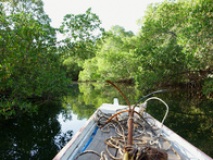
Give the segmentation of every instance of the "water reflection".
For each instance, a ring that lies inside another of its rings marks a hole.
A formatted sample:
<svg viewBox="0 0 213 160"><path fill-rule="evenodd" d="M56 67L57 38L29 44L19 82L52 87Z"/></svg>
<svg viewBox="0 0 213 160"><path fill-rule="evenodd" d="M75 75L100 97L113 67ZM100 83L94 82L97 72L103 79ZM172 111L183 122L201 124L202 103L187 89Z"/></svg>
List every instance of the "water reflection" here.
<svg viewBox="0 0 213 160"><path fill-rule="evenodd" d="M36 116L32 117L28 116L21 117L16 119L0 123L0 160L16 160L43 159L45 160L50 159L55 156L55 155L67 142L71 138L73 134L71 130L64 133L61 132L61 126L57 118L58 113L62 110L60 106L54 106L52 103L51 105L43 107Z"/></svg>
<svg viewBox="0 0 213 160"><path fill-rule="evenodd" d="M121 104L126 104L121 96L112 86L105 84L99 84L96 83L92 84L82 84L69 86L70 92L64 99L63 103L43 106L37 115L33 117L27 116L18 118L14 120L4 122L0 122L0 160L14 160L19 159L23 160L34 159L38 159L43 160L52 159L57 153L85 123L86 121L102 103L111 103L114 97L119 98ZM155 95L166 101L170 107L170 112L168 117L165 122L166 125L173 130L209 155L213 157L213 150L212 146L213 136L212 124L213 120L213 100L202 100L195 97L189 97L187 92L179 91L173 92L168 92ZM132 86L119 85L119 86L132 104L133 104L145 94L141 91ZM155 117L160 120L163 118L165 107L157 101L153 101L152 103L148 102L148 106L147 111Z"/></svg>

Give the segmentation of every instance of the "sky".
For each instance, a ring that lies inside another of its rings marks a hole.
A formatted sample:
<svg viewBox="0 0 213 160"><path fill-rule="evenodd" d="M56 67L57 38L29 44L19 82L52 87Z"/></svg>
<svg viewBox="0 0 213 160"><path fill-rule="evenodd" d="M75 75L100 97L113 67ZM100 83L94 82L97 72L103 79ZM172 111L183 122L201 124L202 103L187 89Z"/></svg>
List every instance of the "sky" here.
<svg viewBox="0 0 213 160"><path fill-rule="evenodd" d="M63 17L67 14L80 14L85 13L85 12L88 8L92 8L92 13L94 13L98 15L102 23L102 27L106 29L104 30L109 30L112 26L117 25L124 27L126 31L132 31L136 34L139 29L139 28L137 24L137 20L141 19L143 17L148 4L161 2L164 0L43 0L44 4L44 9L47 14L48 14L52 21L51 24L54 27L59 27L63 21Z"/></svg>

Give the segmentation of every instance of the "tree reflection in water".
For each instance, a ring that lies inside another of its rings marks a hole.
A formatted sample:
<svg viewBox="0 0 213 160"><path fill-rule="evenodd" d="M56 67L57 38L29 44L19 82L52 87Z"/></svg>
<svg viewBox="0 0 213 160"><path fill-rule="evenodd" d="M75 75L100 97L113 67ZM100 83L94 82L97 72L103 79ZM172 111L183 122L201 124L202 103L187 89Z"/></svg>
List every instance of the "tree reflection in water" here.
<svg viewBox="0 0 213 160"><path fill-rule="evenodd" d="M61 106L52 104L48 106L43 106L36 116L32 117L30 116L26 116L0 123L0 160L12 160L21 159L19 160L38 159L43 160L52 159L55 155L71 138L73 133L69 131L65 133L62 133L60 124L57 119L57 115L61 112Z"/></svg>

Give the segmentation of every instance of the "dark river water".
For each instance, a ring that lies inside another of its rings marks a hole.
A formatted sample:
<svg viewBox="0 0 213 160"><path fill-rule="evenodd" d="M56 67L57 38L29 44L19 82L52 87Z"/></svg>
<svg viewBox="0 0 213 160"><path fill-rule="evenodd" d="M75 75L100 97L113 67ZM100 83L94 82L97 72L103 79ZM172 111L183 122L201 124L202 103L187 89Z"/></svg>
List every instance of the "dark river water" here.
<svg viewBox="0 0 213 160"><path fill-rule="evenodd" d="M70 86L70 94L63 98L63 102L56 102L43 105L35 116L24 116L8 121L0 122L0 160L51 160L57 153L72 137L84 124L86 121L99 106L103 103L112 103L114 97L118 97L121 104L125 104L125 102L119 93L111 86L104 84L97 84L77 84ZM164 123L178 134L203 151L207 154L213 157L213 100L202 99L199 94L192 91L182 91L170 91L157 94L154 95L164 100L170 106L170 112L168 117ZM135 89L135 87L121 85L119 86L132 104L136 103L139 99L147 93L143 93L143 91ZM158 102L152 101L154 102L148 103L147 111L157 119L161 120L165 111L165 107Z"/></svg>

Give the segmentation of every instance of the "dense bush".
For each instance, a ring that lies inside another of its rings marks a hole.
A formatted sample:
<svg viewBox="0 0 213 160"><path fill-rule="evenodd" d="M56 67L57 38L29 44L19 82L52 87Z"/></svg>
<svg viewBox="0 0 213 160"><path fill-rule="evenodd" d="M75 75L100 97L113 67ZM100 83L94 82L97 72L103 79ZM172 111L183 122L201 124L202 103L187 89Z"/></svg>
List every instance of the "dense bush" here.
<svg viewBox="0 0 213 160"><path fill-rule="evenodd" d="M16 4L14 0L14 3L6 3L8 2L1 3L0 26L0 103L0 117L4 117L8 118L19 113L26 112L35 112L37 107L33 107L32 103L38 100L48 100L53 99L64 93L67 82L64 71L62 69L62 64L60 56L57 54L55 31L55 29L50 26L50 20L47 15L43 12L42 7L43 5L41 1L18 1Z"/></svg>

